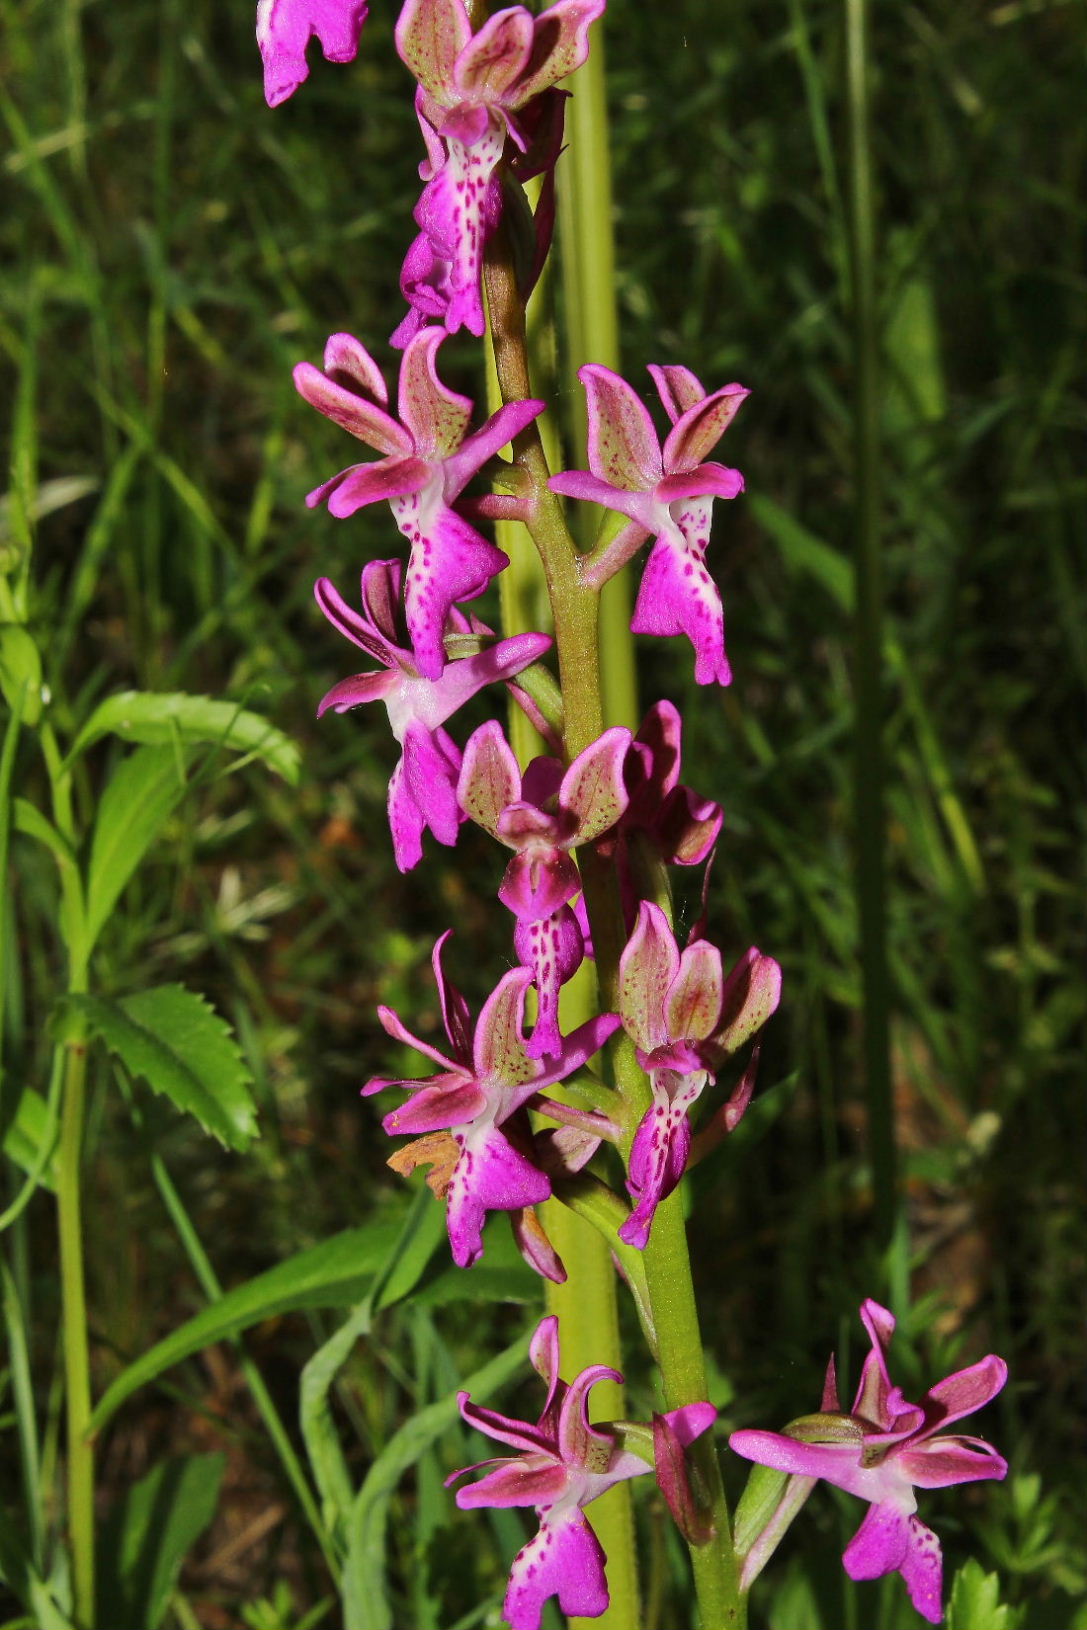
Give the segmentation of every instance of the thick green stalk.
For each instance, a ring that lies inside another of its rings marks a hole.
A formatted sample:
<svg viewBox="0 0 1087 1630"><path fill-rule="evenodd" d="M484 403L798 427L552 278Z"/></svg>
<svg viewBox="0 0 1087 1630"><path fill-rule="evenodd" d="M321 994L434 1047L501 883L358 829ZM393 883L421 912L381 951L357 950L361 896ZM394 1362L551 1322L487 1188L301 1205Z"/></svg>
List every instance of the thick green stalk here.
<svg viewBox="0 0 1087 1630"><path fill-rule="evenodd" d="M547 513L546 543L542 548L536 526L531 529L539 554L526 559L524 545L530 542L520 525L508 525L498 537L513 563L502 579L517 569L503 595L503 633L509 635L537 625L525 617L542 586L567 609L576 608L576 644L571 643L568 614L557 645L562 683L572 682L572 670L583 669L594 727L583 737L586 724L577 707L567 715L565 750L570 759L601 732L597 645L597 598L578 587L576 554L556 499L547 490L548 460L535 424L517 441L517 460L530 474L538 505ZM547 1285L547 1308L559 1318L564 1369L569 1376L597 1363L622 1370L616 1279L607 1242L587 1222L556 1201L544 1206L544 1225L569 1274L565 1285ZM618 1484L594 1506L594 1525L608 1559L609 1605L604 1615L590 1623L600 1630L636 1630L641 1622L633 1517L629 1483ZM531 394L526 328L503 238L495 246L502 263L488 268L487 288L497 400L523 399ZM625 1412L622 1387L604 1382L593 1390L594 1413L597 1419L621 1418ZM514 732L511 737L520 755L531 750L531 732ZM593 1011L584 992L585 1008L575 1018L564 1004L566 1022L575 1023ZM589 1622L575 1617L570 1624L577 1630Z"/></svg>
<svg viewBox="0 0 1087 1630"><path fill-rule="evenodd" d="M537 428L531 424L514 443L515 461L525 476L524 495L530 498L529 528L540 555L554 611L556 648L564 706L566 756L571 759L600 735L605 725L600 685L598 625L599 596L582 582L579 559L554 496L547 488L547 466ZM646 1264L667 1406L671 1408L706 1398L706 1382L679 1196L659 1208ZM742 1630L745 1620L719 1468L712 1445L704 1445L695 1455L704 1497L714 1514L717 1542L692 1552L702 1630ZM491 243L486 272L497 370L504 401L530 396L522 311L508 247L500 230ZM615 874L588 849L580 855L584 890L592 927L602 1007L614 1009L619 961L625 937ZM616 1046L618 1116L626 1122L628 1139L649 1101L648 1084L635 1059L632 1046L625 1039ZM620 1591L636 1590L631 1557L629 1581L621 1580L616 1557L609 1551L609 1582L613 1599L605 1622L625 1630L638 1630L637 1608L619 1607ZM613 1362L597 1344L604 1332L593 1325L598 1310L578 1297L570 1340L585 1341L586 1362Z"/></svg>
<svg viewBox="0 0 1087 1630"><path fill-rule="evenodd" d="M882 676L882 588L880 467L879 336L875 289L875 241L869 112L867 0L845 0L850 186L850 256L854 358L854 465L856 614L855 619L855 774L854 791L856 879L863 995L863 1055L869 1111L869 1144L874 1186L876 1228L882 1246L891 1245L897 1213L897 1169L889 1043L890 996L886 936L885 829Z"/></svg>
<svg viewBox="0 0 1087 1630"><path fill-rule="evenodd" d="M559 172L558 213L564 304L564 368L566 395L575 415L574 445L577 465L584 467L586 460L586 399L576 377L578 368L587 361L620 370L618 319L615 292L613 213L603 31L599 22L593 26L590 56L571 78L565 133L567 141ZM607 723L636 726L638 716L637 685L630 623L631 599L628 572L622 571L609 580L602 591L599 622L604 713Z"/></svg>

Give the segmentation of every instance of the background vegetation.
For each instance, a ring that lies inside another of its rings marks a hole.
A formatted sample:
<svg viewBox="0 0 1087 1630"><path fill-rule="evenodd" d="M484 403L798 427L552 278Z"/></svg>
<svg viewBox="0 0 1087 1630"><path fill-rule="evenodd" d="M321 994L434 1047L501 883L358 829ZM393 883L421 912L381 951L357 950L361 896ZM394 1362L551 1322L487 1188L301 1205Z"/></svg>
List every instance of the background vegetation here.
<svg viewBox="0 0 1087 1630"><path fill-rule="evenodd" d="M392 747L377 717L313 720L317 698L351 663L312 605L312 579L327 572L347 593L363 560L390 549L388 523L368 511L346 524L303 508L303 494L345 460L342 438L293 393L289 367L346 327L384 355L421 156L404 73L391 51L391 8L376 3L354 68L315 67L310 84L274 115L264 108L248 9L177 0L8 0L0 66L5 127L0 336L12 439L11 495L0 519L5 567L17 572L25 548L13 506L29 496L35 515L32 624L58 724L76 726L104 694L131 688L221 695L266 716L300 744L301 784L210 757L101 938L96 979L105 992L183 980L234 1022L257 1085L263 1135L244 1158L226 1153L156 1099L133 1118L127 1080L102 1060L92 1072L87 1217L95 1391L206 1302L157 1173L164 1168L223 1285L234 1285L340 1230L404 1214L375 1109L356 1089L395 1060L373 1017L378 1000L411 1008L420 1034L438 1020L425 962L436 933L457 924L462 983L477 996L508 954L487 911L494 859L467 831L455 856L430 854L425 883L396 875L382 822ZM1013 1379L981 1430L1011 1455L1015 1481L928 1499L951 1560L976 1551L1029 1630L1085 1626L1083 1383L1083 702L1085 678L1084 122L1076 116L1083 41L1076 7L1035 0L877 6L874 162L878 174L888 623L886 647L894 1090L914 1262L914 1313L902 1335L904 1384L925 1383L993 1349L1008 1357ZM715 872L715 930L738 950L753 940L785 964L785 998L763 1058L774 1110L691 1182L717 1396L729 1424L777 1424L814 1405L829 1348L856 1374L858 1301L877 1284L857 1042L859 980L850 849L851 386L843 202L843 36L838 8L821 0L688 0L667 9L612 0L608 17L625 373L648 384L646 361L685 361L712 387L736 377L754 390L728 441L750 494L719 517L716 555L737 682L728 694L693 693L685 647L646 641L643 695L687 704L685 779L725 803L727 825ZM103 1513L164 1454L225 1453L218 1507L167 1609L177 1626L334 1624L322 1560L260 1425L235 1346L218 1343L130 1398L100 1442ZM380 1317L337 1383L335 1409L357 1474L381 1454L411 1408L443 1394L530 1320L517 1306L412 1306ZM488 1622L515 1521L478 1558L439 1478L478 1455L456 1431L426 1453L395 1499L388 1567L398 1626ZM14 836L4 928L4 1096L49 1076L49 1015L62 982L54 876L37 848ZM847 1597L837 1558L858 1508L821 1490L783 1549L758 1609L773 1630L913 1624L897 1581ZM6 1234L7 1262L25 1308L47 1474L57 1456L55 1221L43 1190ZM343 1315L319 1308L263 1320L245 1339L284 1415L293 1424L301 1366ZM75 791L87 807L119 749L101 741ZM14 764L15 791L40 801L38 762L25 750ZM14 1513L22 1500L11 1455L1 1477ZM651 1554L668 1543L650 1511Z"/></svg>

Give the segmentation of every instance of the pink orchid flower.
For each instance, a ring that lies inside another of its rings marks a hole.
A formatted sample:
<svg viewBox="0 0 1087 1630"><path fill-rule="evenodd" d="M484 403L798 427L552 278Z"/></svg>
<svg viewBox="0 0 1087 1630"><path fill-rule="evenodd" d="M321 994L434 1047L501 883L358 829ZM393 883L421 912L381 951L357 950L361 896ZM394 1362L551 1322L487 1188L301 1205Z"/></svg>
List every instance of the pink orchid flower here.
<svg viewBox="0 0 1087 1630"><path fill-rule="evenodd" d="M654 537L631 623L632 632L664 636L684 633L696 651L696 682L730 684L731 673L724 647L724 618L720 595L705 566L714 498L734 499L744 488L739 471L705 460L750 392L734 383L708 395L694 374L679 366L649 367L672 427L662 447L645 404L629 384L606 366L587 364L578 371L587 393L589 471L571 471L553 477L548 485L557 493L596 503L629 516L631 522L584 571L586 582L603 583L628 561L647 536Z"/></svg>
<svg viewBox="0 0 1087 1630"><path fill-rule="evenodd" d="M444 973L442 955L450 930L434 946L432 963L451 1052L448 1056L414 1036L391 1008L378 1007L379 1020L388 1034L437 1062L440 1072L425 1079L372 1078L361 1091L367 1096L394 1085L410 1092L407 1102L383 1118L387 1134L421 1134L416 1145L395 1158L400 1171L426 1160L438 1167L437 1186L446 1198L448 1232L454 1261L460 1267L471 1267L482 1254L482 1225L488 1211L521 1211L551 1196L551 1181L535 1163L528 1124L510 1126L511 1119L539 1090L582 1068L620 1024L617 1014L597 1015L564 1038L559 1053L545 1064L528 1056L523 1035L525 1002L532 975L524 967L510 970L486 1001L474 1026L465 999ZM434 1140L431 1134L444 1132L450 1136Z"/></svg>
<svg viewBox="0 0 1087 1630"><path fill-rule="evenodd" d="M902 1575L915 1609L934 1625L942 1620L942 1554L938 1538L917 1516L916 1488L938 1488L979 1480L1005 1478L1008 1464L986 1440L944 1433L944 1428L989 1403L1006 1383L1007 1365L993 1354L935 1384L917 1404L910 1403L890 1380L885 1358L896 1321L890 1312L871 1299L862 1304L861 1317L871 1342L850 1416L843 1421L839 1409L833 1358L829 1364L822 1411L835 1417L835 1442L808 1442L788 1434L745 1429L732 1434L729 1446L743 1457L798 1477L823 1479L870 1503L868 1513L844 1553L843 1564L852 1580L874 1579L896 1570Z"/></svg>
<svg viewBox="0 0 1087 1630"><path fill-rule="evenodd" d="M397 623L402 571L400 561L372 561L363 569L361 581L362 615L350 609L327 577L316 582L315 595L323 613L338 631L381 664L381 670L354 675L337 683L319 702L318 717L330 709L340 713L372 701L383 701L402 755L389 784L388 811L396 864L405 873L421 860L423 832L429 828L439 843L453 846L463 815L457 803L456 791L462 753L442 727L454 712L485 685L514 677L550 648L550 637L532 632L488 644L474 653L447 661L438 680L421 677L412 653L398 644ZM455 607L449 618L449 630L468 644L473 629ZM475 642L488 632L477 624Z"/></svg>
<svg viewBox="0 0 1087 1630"><path fill-rule="evenodd" d="M587 1367L569 1385L560 1379L558 1318L551 1316L541 1321L532 1339L529 1357L549 1388L542 1413L534 1425L473 1404L467 1392L457 1395L462 1416L471 1426L518 1451L515 1455L466 1468L449 1477L447 1486L473 1471L486 1469L486 1475L475 1484L459 1489L455 1498L460 1508L533 1506L540 1517L539 1531L514 1558L503 1612L513 1630L538 1630L545 1601L555 1595L564 1614L598 1618L609 1604L604 1551L582 1509L616 1483L653 1471L652 1463L621 1444L614 1425L588 1423L589 1395L599 1380L623 1381L622 1374L601 1364ZM684 1448L712 1426L717 1411L709 1403L697 1402L674 1410L662 1417L670 1434Z"/></svg>
<svg viewBox="0 0 1087 1630"><path fill-rule="evenodd" d="M256 34L263 61L265 98L269 107L275 107L290 97L309 75L306 53L310 39L316 34L328 62L345 63L353 60L357 52L360 33L368 14L367 0L258 0Z"/></svg>
<svg viewBox="0 0 1087 1630"><path fill-rule="evenodd" d="M663 911L654 903L642 901L634 931L620 959L620 1011L625 1029L634 1041L639 1062L649 1075L654 1099L637 1128L629 1159L628 1188L637 1205L618 1233L628 1243L644 1249L657 1205L676 1188L686 1167L692 1136L688 1114L722 1063L760 1031L775 1010L780 997L781 971L776 961L752 947L725 979L720 951L707 940L697 939L681 953ZM725 1131L733 1130L750 1102L757 1064L757 1054L721 1114Z"/></svg>
<svg viewBox="0 0 1087 1630"><path fill-rule="evenodd" d="M534 115L521 112L587 58L589 24L603 12L605 0L560 0L536 16L521 5L495 12L474 35L463 0L407 0L395 29L398 53L419 82L416 106L429 156L420 169L427 188L417 218L427 245L412 245L412 278L431 303L425 314L441 315L449 333L464 327L481 337L485 326L480 286L484 244L501 214L500 186L494 176L508 138L520 153L526 153L534 136Z"/></svg>
<svg viewBox="0 0 1087 1630"><path fill-rule="evenodd" d="M477 729L466 743L457 794L461 809L513 853L499 890L499 898L516 916L515 946L523 964L531 969L539 998L538 1017L528 1049L532 1057L552 1056L562 1047L557 1015L560 988L576 971L584 956L583 935L568 902L581 890L580 876L570 851L599 837L619 820L628 802L622 773L632 734L623 726L607 730L565 769L558 759L540 756L522 773L498 721L489 721Z"/></svg>
<svg viewBox="0 0 1087 1630"><path fill-rule="evenodd" d="M332 515L342 518L373 502L388 501L398 528L411 544L405 591L405 612L418 672L426 679L437 680L444 665L443 633L453 602L476 598L508 563L508 557L479 534L453 507L473 475L545 408L543 401L529 400L503 406L473 435L467 435L473 402L444 386L436 373L436 355L445 333L434 329L419 333L402 355L399 385L399 422L386 411L388 396L382 373L363 346L349 334L334 334L326 346L323 371L304 361L294 368L295 387L312 406L384 456L377 461L349 466L308 494L310 508L325 500Z"/></svg>

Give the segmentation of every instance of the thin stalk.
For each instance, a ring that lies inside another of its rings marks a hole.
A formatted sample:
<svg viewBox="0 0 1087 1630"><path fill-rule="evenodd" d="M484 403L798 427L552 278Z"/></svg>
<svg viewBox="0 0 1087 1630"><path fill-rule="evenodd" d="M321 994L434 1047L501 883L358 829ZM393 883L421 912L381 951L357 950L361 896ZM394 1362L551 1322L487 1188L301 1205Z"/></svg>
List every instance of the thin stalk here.
<svg viewBox="0 0 1087 1630"><path fill-rule="evenodd" d="M885 862L886 835L882 684L883 599L881 520L881 454L879 386L879 335L875 291L875 219L871 167L867 0L845 0L850 204L850 257L855 384L854 395L856 580L854 786L856 880L863 996L863 1053L869 1116L869 1145L873 1179L876 1229L881 1246L888 1247L894 1238L898 1207L897 1167L889 1043L890 986L888 973Z"/></svg>
<svg viewBox="0 0 1087 1630"><path fill-rule="evenodd" d="M56 1050L54 1069L60 1068L63 1082L56 1180L68 1462L67 1471L67 1501L73 1584L74 1621L84 1630L91 1630L95 1623L94 1449L89 1437L91 1410L90 1370L83 1243L81 1168L86 1102L87 1035L81 1021L76 1021ZM68 993L73 996L87 992L88 962L82 882L72 862L59 865L62 901L61 920L68 956ZM51 726L43 721L38 734L50 781L54 821L60 833L74 848L77 836L69 782Z"/></svg>
<svg viewBox="0 0 1087 1630"><path fill-rule="evenodd" d="M81 1162L86 1090L86 1039L70 1038L65 1043L64 1082L57 1174L57 1198L63 1320L63 1350L66 1396L68 1465L67 1472L67 1500L73 1577L74 1617L82 1630L90 1630L95 1621L94 1524L94 1452L88 1434L91 1412L90 1378L83 1249Z"/></svg>

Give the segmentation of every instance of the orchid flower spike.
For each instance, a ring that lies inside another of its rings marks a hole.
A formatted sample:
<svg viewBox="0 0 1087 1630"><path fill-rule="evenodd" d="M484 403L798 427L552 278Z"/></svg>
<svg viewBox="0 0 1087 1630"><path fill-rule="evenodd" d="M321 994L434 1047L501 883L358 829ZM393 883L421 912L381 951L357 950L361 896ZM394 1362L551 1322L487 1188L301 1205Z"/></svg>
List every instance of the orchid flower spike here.
<svg viewBox="0 0 1087 1630"><path fill-rule="evenodd" d="M523 774L498 722L490 720L475 731L466 744L457 795L462 810L500 842L514 851L499 890L499 898L516 917L515 945L522 963L531 968L539 999L538 1018L529 1047L530 1056L553 1056L561 1047L558 1019L559 987L575 973L583 958L583 935L569 904L582 885L570 850L597 839L617 822L628 804L623 772L632 734L624 727L612 727L586 748L565 770L560 760L544 756L534 759Z"/></svg>
<svg viewBox="0 0 1087 1630"><path fill-rule="evenodd" d="M316 34L328 62L345 63L355 59L361 31L368 14L367 0L258 0L256 34L263 61L265 98L269 107L275 107L290 97L309 75L306 53L310 39Z"/></svg>
<svg viewBox="0 0 1087 1630"><path fill-rule="evenodd" d="M388 813L396 863L402 873L414 868L422 856L422 835L428 828L442 845L454 845L463 815L457 803L456 790L462 754L442 726L455 711L486 685L518 675L549 648L552 640L544 634L528 633L485 644L478 630L474 636L466 619L453 608L447 627L464 642L483 648L446 662L439 679L422 678L412 653L399 645L397 629L402 570L400 561L372 561L363 569L361 580L362 615L349 607L327 577L319 580L314 589L321 610L338 631L376 660L382 667L341 680L320 700L318 717L330 709L342 713L371 701L382 700L402 754L389 784Z"/></svg>
<svg viewBox="0 0 1087 1630"><path fill-rule="evenodd" d="M390 1136L404 1133L421 1135L390 1162L398 1171L411 1171L417 1163L431 1163L430 1187L446 1199L448 1233L455 1263L470 1268L482 1256L482 1224L489 1211L520 1211L550 1197L552 1184L534 1162L529 1126L510 1126L511 1119L539 1090L582 1068L620 1024L617 1014L597 1015L564 1038L559 1053L545 1064L528 1056L523 1035L525 1002L532 975L524 967L510 970L486 1001L474 1026L465 999L444 973L442 954L451 930L435 943L432 960L450 1052L448 1056L410 1033L394 1011L382 1005L377 1012L386 1033L438 1063L439 1073L423 1079L372 1078L361 1091L367 1096L394 1085L410 1092L407 1102L384 1117L383 1127Z"/></svg>
<svg viewBox="0 0 1087 1630"><path fill-rule="evenodd" d="M437 680L444 666L443 633L452 605L478 596L508 563L508 557L476 531L453 507L472 476L545 408L543 401L529 400L505 405L471 436L467 432L473 402L446 387L436 375L436 354L445 334L434 329L420 332L403 353L399 382L398 421L386 411L388 394L379 368L359 341L346 334L333 335L326 346L323 371L304 361L294 368L295 386L313 407L383 455L378 461L349 466L308 494L310 508L325 500L332 515L342 518L373 502L388 500L397 526L412 546L405 585L405 613L416 665L423 678Z"/></svg>
<svg viewBox="0 0 1087 1630"><path fill-rule="evenodd" d="M731 671L725 652L723 610L720 595L705 566L714 498L734 499L745 487L739 471L705 460L750 392L732 383L708 395L696 376L683 366L651 366L649 370L673 427L662 446L644 402L626 381L603 365L587 364L578 371L587 393L589 471L570 471L550 478L551 490L626 514L631 522L585 570L585 580L602 584L629 559L647 536L653 538L631 624L632 632L666 636L685 633L696 652L696 682L730 684Z"/></svg>
<svg viewBox="0 0 1087 1630"><path fill-rule="evenodd" d="M628 1243L644 1249L657 1204L676 1188L686 1167L692 1136L688 1114L721 1064L760 1031L775 1010L780 997L781 969L774 960L752 947L725 979L720 951L707 940L694 940L681 954L664 912L654 903L642 901L634 931L620 959L620 1013L641 1064L649 1075L654 1099L636 1130L629 1159L628 1188L637 1205L618 1233ZM745 1111L753 1090L755 1059L723 1111L725 1128L731 1132Z"/></svg>
<svg viewBox="0 0 1087 1630"><path fill-rule="evenodd" d="M533 1506L540 1517L539 1531L514 1558L503 1612L512 1630L539 1630L543 1605L555 1595L564 1614L598 1617L608 1608L609 1596L605 1573L606 1556L582 1509L616 1483L654 1470L652 1463L620 1443L614 1425L589 1423L589 1396L596 1383L606 1379L622 1383L622 1374L601 1364L587 1367L569 1384L560 1379L558 1319L553 1315L541 1321L532 1339L529 1357L549 1389L542 1413L534 1426L472 1403L466 1391L457 1396L465 1422L518 1452L511 1456L483 1462L452 1474L446 1486L474 1471L485 1470L486 1476L456 1493L459 1508ZM717 1412L710 1403L698 1402L673 1410L661 1418L683 1448L711 1427Z"/></svg>
<svg viewBox="0 0 1087 1630"><path fill-rule="evenodd" d="M474 35L463 0L406 0L396 28L397 51L420 84L415 103L429 154L420 171L426 186L416 217L424 236L411 249L412 276L405 267L405 287L422 289L424 315L441 315L449 333L464 327L482 337L485 325L480 286L484 244L501 214L501 192L495 174L508 137L520 154L527 152L534 134L534 117L521 112L583 62L588 54L588 27L604 10L605 0L559 0L536 16L522 5L495 12Z"/></svg>
<svg viewBox="0 0 1087 1630"><path fill-rule="evenodd" d="M890 1381L886 1358L896 1319L871 1298L861 1306L860 1315L871 1342L850 1417L840 1415L832 1357L828 1371L821 1411L833 1417L832 1441L806 1441L817 1433L821 1416L807 1417L782 1433L745 1429L732 1434L729 1447L745 1458L803 1478L821 1478L869 1502L868 1513L842 1556L846 1571L853 1580L875 1579L895 1570L901 1573L916 1611L934 1625L942 1620L942 1556L939 1538L917 1517L915 1488L935 1488L1006 1476L1007 1463L986 1440L944 1433L943 1429L987 1404L1005 1385L1008 1366L994 1354L936 1384L914 1405ZM804 1428L803 1438L792 1431Z"/></svg>

